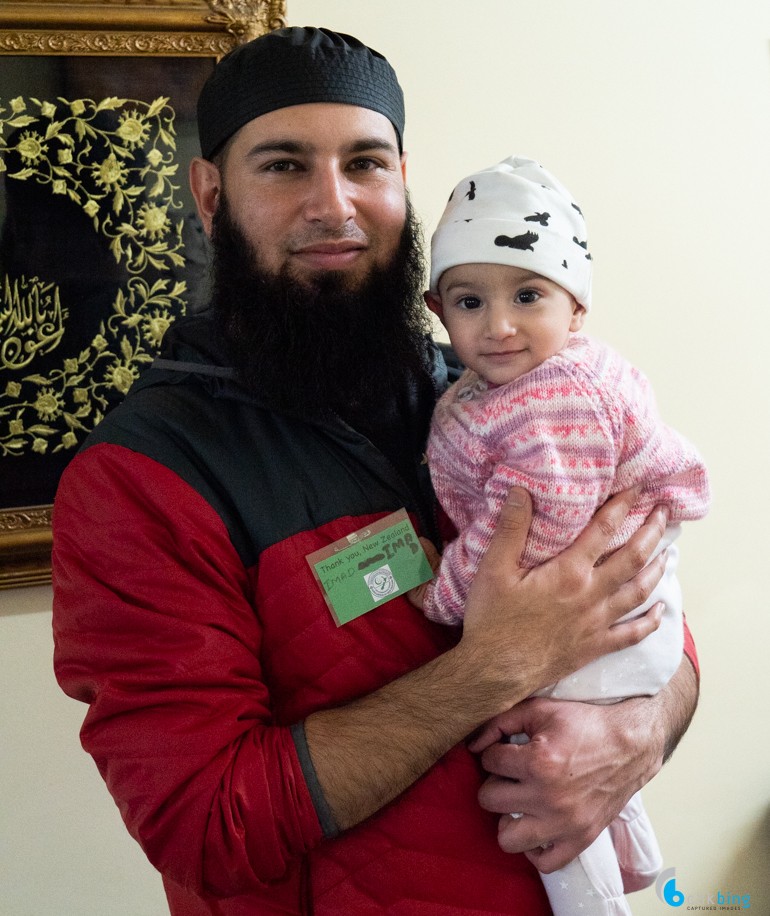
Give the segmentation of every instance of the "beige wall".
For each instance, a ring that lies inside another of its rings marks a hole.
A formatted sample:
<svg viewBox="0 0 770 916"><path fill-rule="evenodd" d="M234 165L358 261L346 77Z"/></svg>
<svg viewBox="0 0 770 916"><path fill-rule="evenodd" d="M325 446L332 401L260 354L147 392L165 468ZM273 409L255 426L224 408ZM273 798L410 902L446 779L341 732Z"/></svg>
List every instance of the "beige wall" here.
<svg viewBox="0 0 770 916"><path fill-rule="evenodd" d="M473 3L401 0L378 4L349 0L288 0L291 25L325 25L358 35L392 59L406 91L410 183L418 211L431 229L452 186L465 173L517 152L538 158L567 184L587 215L595 262L595 292L589 330L613 343L646 370L656 387L663 414L699 445L711 468L715 498L712 515L688 530L682 542L682 581L704 673L701 705L690 733L670 764L645 793L669 866L676 868L680 889L698 898L717 891L752 895L752 911L770 914L770 755L767 656L770 628L764 577L769 509L766 467L770 451L770 372L766 353L770 327L767 269L770 255L770 7L762 0L651 0L643 4L588 0L580 4L559 0L479 0ZM150 916L164 911L158 878L126 835L90 761L78 749L76 732L83 710L58 693L50 673L50 591L42 588L0 594L0 701L3 733L0 742L0 911L11 916ZM634 897L634 913L647 916L669 912L651 890Z"/></svg>

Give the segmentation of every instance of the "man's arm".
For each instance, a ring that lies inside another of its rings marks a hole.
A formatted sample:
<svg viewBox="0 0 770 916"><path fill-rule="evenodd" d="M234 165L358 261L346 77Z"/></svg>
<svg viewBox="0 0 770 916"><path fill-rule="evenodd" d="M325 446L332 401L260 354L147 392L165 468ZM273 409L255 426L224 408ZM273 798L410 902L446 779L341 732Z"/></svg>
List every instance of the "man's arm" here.
<svg viewBox="0 0 770 916"><path fill-rule="evenodd" d="M500 516L497 530L469 593L463 635L457 646L428 664L368 696L339 708L314 713L304 723L307 742L319 783L337 825L343 830L359 822L405 790L447 751L479 725L528 697L532 692L573 671L598 656L636 643L658 627L660 607L634 620L617 624L619 618L645 601L663 572L664 554L646 565L666 526L666 512L658 509L628 543L600 566L594 566L635 500L634 490L620 495L606 504L572 546L549 562L528 571L517 566L531 521L531 503L525 491L514 489Z"/></svg>
<svg viewBox="0 0 770 916"><path fill-rule="evenodd" d="M471 744L472 751L481 752L483 766L491 775L479 791L482 808L501 814L498 841L507 852L525 852L539 870L548 873L560 868L576 857L617 815L630 797L654 776L669 757L689 725L697 703L698 681L691 661L685 656L678 670L666 687L653 697L640 697L605 706L533 698L491 721ZM528 745L500 744L501 737L524 731L532 737ZM525 816L514 820L508 815L512 811L523 812Z"/></svg>
<svg viewBox="0 0 770 916"><path fill-rule="evenodd" d="M288 726L274 724L273 704L262 668L262 631L252 605L254 584L235 550L226 525L211 506L177 474L144 455L113 445L97 445L81 452L64 471L54 514L54 587L55 672L66 693L90 705L81 734L83 746L95 759L131 833L142 845L153 864L176 883L223 897L250 891L283 878L299 858L323 839L316 806ZM334 815L342 827L361 819L404 789L452 744L530 691L585 661L587 656L640 637L656 625L654 619L607 633L610 620L639 605L658 574L647 570L636 578L665 523L654 524L636 542L636 549L616 555L584 579L624 511L622 500L601 513L602 525L592 530L594 543L574 552L570 563L555 564L546 583L527 576L522 583L514 569L517 546L526 536L528 506L514 507L505 517L514 521L497 546L500 558L514 553L513 564L497 560L480 579L462 646L361 700L306 719L310 748ZM540 637L528 630L529 658L520 653L519 673L505 672L505 690L496 691L501 672L515 654L511 634L528 601L561 602L565 620L584 619L584 627L574 622L558 635L563 651L530 651ZM504 605L507 590L520 595L523 610L509 612ZM511 645L496 646L488 636L495 628Z"/></svg>
<svg viewBox="0 0 770 916"><path fill-rule="evenodd" d="M699 680L691 660L684 656L678 672L665 688L656 697L646 698L639 698L642 719L651 714L659 717L658 721L662 730L664 745L661 765L666 763L671 756L689 727L696 709L699 695ZM651 706L647 705L647 701L658 699L658 703ZM643 723L639 720L638 727L643 728Z"/></svg>
<svg viewBox="0 0 770 916"><path fill-rule="evenodd" d="M130 831L155 867L177 885L223 898L251 892L286 877L301 856L321 842L322 833L288 727L275 724L274 704L263 669L263 628L253 605L254 581L233 545L229 530L212 506L176 473L144 455L106 443L78 453L63 474L54 509L54 661L57 678L65 692L89 706L80 737L84 749L92 755Z"/></svg>

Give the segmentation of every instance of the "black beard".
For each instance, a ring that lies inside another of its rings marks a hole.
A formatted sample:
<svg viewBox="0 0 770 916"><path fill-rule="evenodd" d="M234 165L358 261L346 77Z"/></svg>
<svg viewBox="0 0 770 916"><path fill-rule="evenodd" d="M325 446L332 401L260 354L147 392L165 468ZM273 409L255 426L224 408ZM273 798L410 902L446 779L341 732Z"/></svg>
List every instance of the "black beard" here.
<svg viewBox="0 0 770 916"><path fill-rule="evenodd" d="M213 220L213 302L238 381L264 404L294 413L334 412L359 427L371 411L383 408L419 376L426 380L426 339L431 327L422 299L425 265L420 228L407 200L407 217L397 251L388 265L375 269L352 290L344 273L330 272L311 284L293 279L285 269L277 274L268 272L232 217L225 194Z"/></svg>

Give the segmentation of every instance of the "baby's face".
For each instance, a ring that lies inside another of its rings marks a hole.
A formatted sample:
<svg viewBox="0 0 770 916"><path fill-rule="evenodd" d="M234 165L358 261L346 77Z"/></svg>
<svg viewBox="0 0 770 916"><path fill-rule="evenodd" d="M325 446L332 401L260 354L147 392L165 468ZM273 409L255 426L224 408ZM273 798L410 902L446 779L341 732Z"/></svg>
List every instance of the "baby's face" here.
<svg viewBox="0 0 770 916"><path fill-rule="evenodd" d="M451 267L440 277L438 297L426 293L426 300L446 328L455 351L462 362L492 384L501 385L517 379L563 348L568 341L570 332L580 330L586 312L569 292L557 284L538 275L516 267L492 264L468 264Z"/></svg>

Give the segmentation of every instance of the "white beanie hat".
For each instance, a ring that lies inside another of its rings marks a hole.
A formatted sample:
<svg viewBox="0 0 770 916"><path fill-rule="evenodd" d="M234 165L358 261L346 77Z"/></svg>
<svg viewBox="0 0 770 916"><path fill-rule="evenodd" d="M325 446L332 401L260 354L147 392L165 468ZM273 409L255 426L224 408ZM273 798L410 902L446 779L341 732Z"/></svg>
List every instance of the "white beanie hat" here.
<svg viewBox="0 0 770 916"><path fill-rule="evenodd" d="M455 187L432 239L430 291L437 294L440 275L453 266L472 263L489 263L513 266L531 271L553 281L571 293L587 310L590 306L591 288L591 257L587 249L585 220L567 189L538 163L530 159L512 156L496 165L468 176Z"/></svg>

